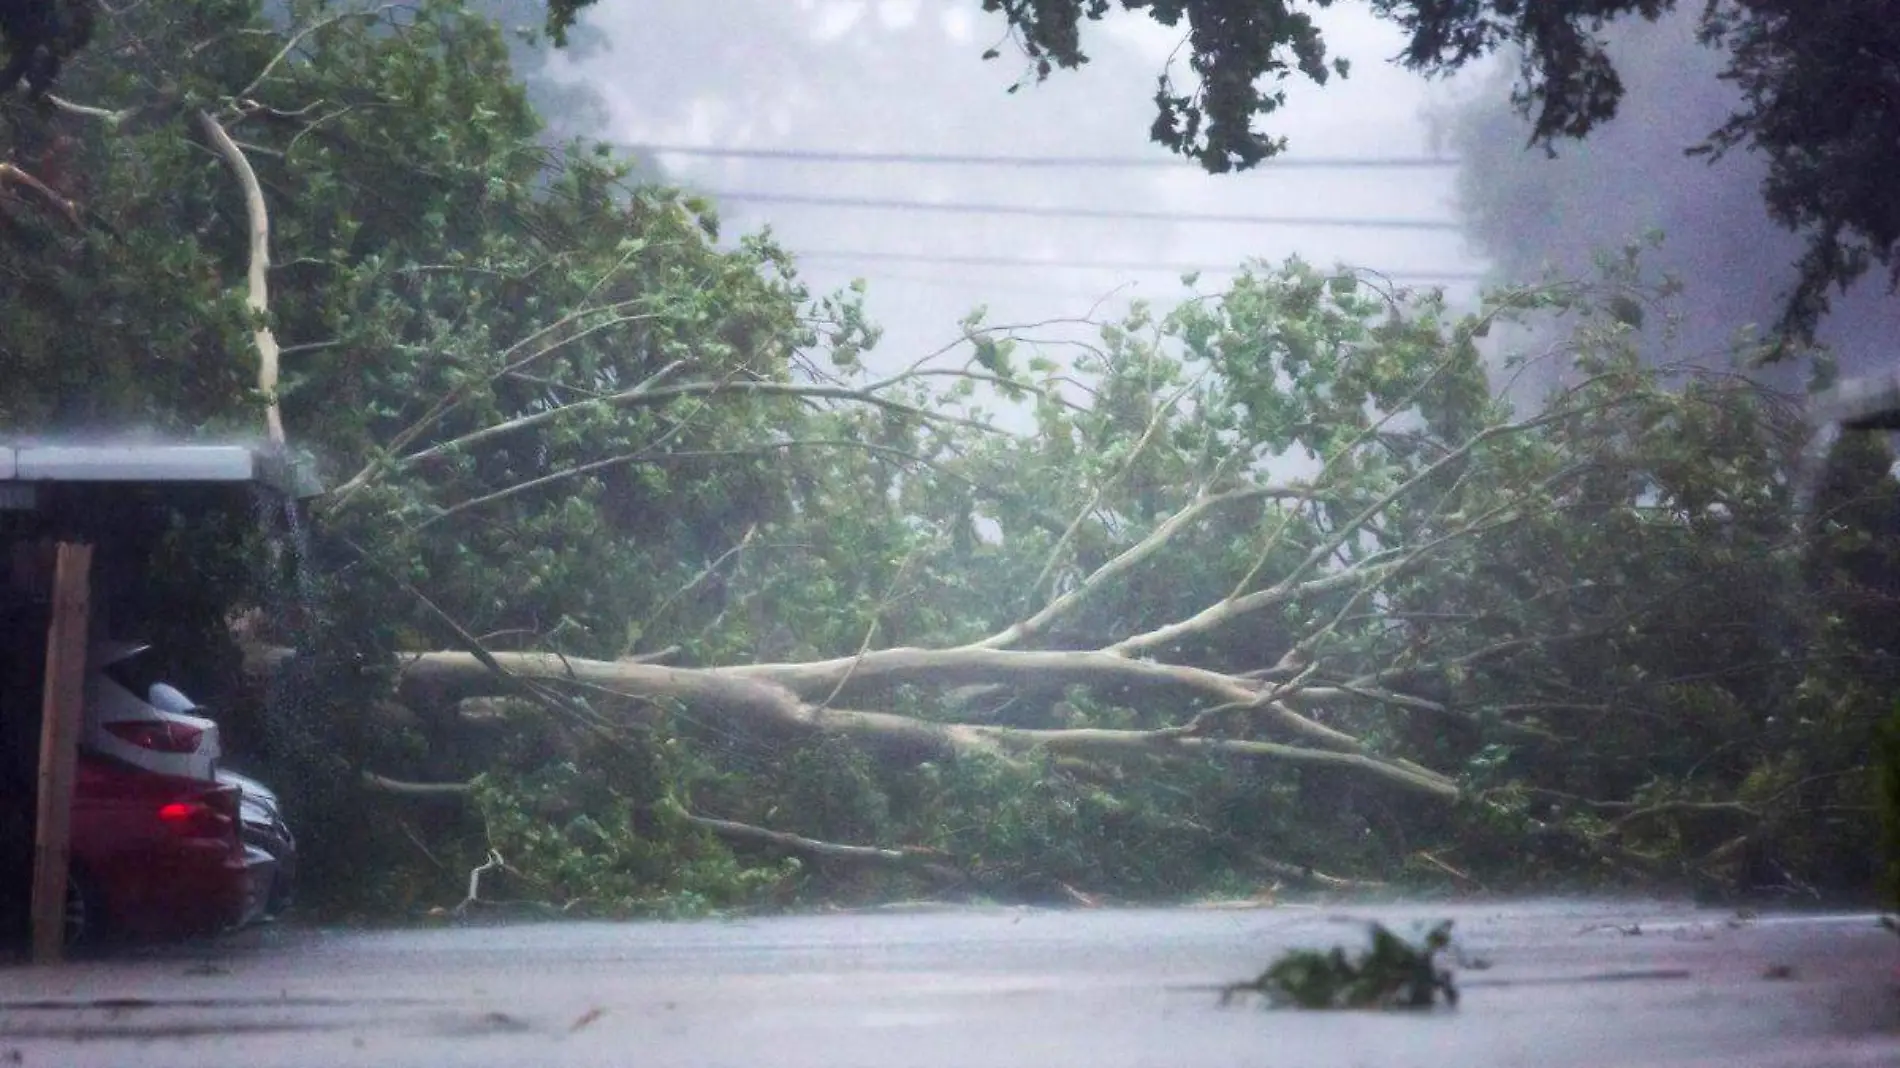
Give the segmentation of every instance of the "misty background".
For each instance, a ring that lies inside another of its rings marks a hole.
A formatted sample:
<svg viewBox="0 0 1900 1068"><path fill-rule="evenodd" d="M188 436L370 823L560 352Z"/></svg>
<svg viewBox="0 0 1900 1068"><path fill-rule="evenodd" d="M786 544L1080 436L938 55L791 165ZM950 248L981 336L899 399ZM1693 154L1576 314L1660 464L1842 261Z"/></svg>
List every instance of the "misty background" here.
<svg viewBox="0 0 1900 1068"><path fill-rule="evenodd" d="M1773 224L1759 200L1762 161L1742 151L1715 163L1683 154L1730 114L1736 93L1717 77L1723 57L1694 41L1695 4L1654 25L1630 19L1606 31L1628 90L1618 118L1552 157L1527 145L1530 126L1508 106L1509 64L1497 63L1436 84L1391 65L1402 37L1361 7L1336 6L1318 15L1333 52L1353 61L1352 76L1323 87L1294 84L1273 131L1290 139L1287 155L1248 174L1208 175L1147 141L1153 84L1179 38L1145 17L1113 17L1095 28L1087 67L1007 92L1026 73L1003 37L1003 22L971 0L717 0L696 6L606 2L588 11L569 51L518 45L517 60L556 137L591 136L626 148L672 182L716 196L726 240L767 227L794 253L815 293L867 281L866 310L886 331L873 365L900 366L957 337L957 321L981 304L992 324L1121 315L1136 298L1164 308L1185 293L1180 275L1198 269L1200 290L1216 289L1244 260L1301 257L1324 268L1339 263L1386 272L1402 284L1443 286L1454 303L1474 301L1480 284L1590 274L1595 253L1659 229L1667 240L1644 258L1649 273L1676 273L1686 285L1677 353L1717 363L1739 327L1772 322L1802 240ZM1873 275L1842 299L1821 332L1848 374L1888 365L1897 304ZM901 157L967 156L1090 162L1071 166L836 159L867 153ZM495 12L515 25L534 25L540 5L500 0ZM1785 365L1763 372L1775 385L1799 389L1807 370ZM1053 339L1090 332L1074 324L1042 332ZM711 152L643 152L641 146L694 147Z"/></svg>
<svg viewBox="0 0 1900 1068"><path fill-rule="evenodd" d="M1609 26L1604 35L1627 90L1618 114L1583 141L1561 144L1554 160L1540 148L1526 149L1530 126L1509 108L1509 72L1497 65L1486 75L1461 86L1456 101L1429 112L1446 152L1460 158L1455 208L1476 250L1501 280L1532 281L1547 267L1572 277L1589 272L1596 252L1658 229L1665 241L1643 257L1649 278L1674 273L1684 286L1677 354L1717 364L1739 328L1771 326L1794 279L1804 239L1771 221L1759 192L1767 164L1753 153L1737 151L1717 161L1684 155L1734 112L1740 95L1719 77L1726 57L1694 39L1700 6L1688 3L1656 24L1631 19ZM1900 303L1889 294L1883 273L1875 270L1835 302L1818 338L1833 350L1845 375L1892 366ZM1783 388L1801 389L1808 369L1790 363L1764 369L1760 376Z"/></svg>

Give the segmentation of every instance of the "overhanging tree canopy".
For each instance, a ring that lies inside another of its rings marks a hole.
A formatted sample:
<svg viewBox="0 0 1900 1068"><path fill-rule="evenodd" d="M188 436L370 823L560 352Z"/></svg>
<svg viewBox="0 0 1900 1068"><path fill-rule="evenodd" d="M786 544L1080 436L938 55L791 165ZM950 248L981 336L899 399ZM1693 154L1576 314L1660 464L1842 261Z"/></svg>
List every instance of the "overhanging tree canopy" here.
<svg viewBox="0 0 1900 1068"><path fill-rule="evenodd" d="M1834 288L1844 289L1876 264L1889 268L1889 283L1900 287L1900 195L1882 178L1900 165L1900 30L1883 0L1706 0L1702 12L1703 41L1730 56L1723 77L1743 91L1744 105L1701 143L1683 149L1714 156L1737 148L1764 153L1771 165L1762 193L1774 219L1810 240L1778 327L1783 336L1810 340ZM1270 124L1285 102L1284 83L1299 77L1321 85L1350 73L1345 59L1333 58L1315 15L1336 5L1327 0L982 0L982 10L1004 16L1008 38L1027 65L1025 81L1086 64L1089 25L1119 14L1143 15L1181 32L1183 76L1171 65L1158 76L1151 138L1214 173L1252 168L1288 147ZM1366 0L1371 11L1400 27L1408 39L1396 62L1429 76L1444 76L1501 52L1519 65L1511 99L1533 123L1532 144L1550 149L1563 139L1582 138L1616 114L1624 87L1598 33L1609 20L1636 18L1654 21L1677 6L1677 0L1567 0L1527 3L1516 0ZM593 0L549 0L549 27L559 36ZM995 46L983 58L1003 56Z"/></svg>

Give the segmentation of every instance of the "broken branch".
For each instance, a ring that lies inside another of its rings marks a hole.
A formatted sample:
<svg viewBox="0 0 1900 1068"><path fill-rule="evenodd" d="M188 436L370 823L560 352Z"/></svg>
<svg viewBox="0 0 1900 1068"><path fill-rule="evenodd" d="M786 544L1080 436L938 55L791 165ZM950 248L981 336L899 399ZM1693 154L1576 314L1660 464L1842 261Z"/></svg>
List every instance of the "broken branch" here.
<svg viewBox="0 0 1900 1068"><path fill-rule="evenodd" d="M795 854L825 860L864 863L895 864L913 867L936 878L951 882L965 881L965 874L933 858L942 857L937 851L913 847L887 848L835 843L733 821L681 812L681 816L690 824L732 841L769 845Z"/></svg>
<svg viewBox="0 0 1900 1068"><path fill-rule="evenodd" d="M235 175L243 191L249 228L250 246L247 282L247 304L254 318L253 339L259 358L257 389L266 401L266 428L269 444L281 447L286 441L277 394L279 367L279 348L268 319L269 224L267 207L259 181L245 154L219 122L207 112L200 112L199 119L204 132L225 158Z"/></svg>

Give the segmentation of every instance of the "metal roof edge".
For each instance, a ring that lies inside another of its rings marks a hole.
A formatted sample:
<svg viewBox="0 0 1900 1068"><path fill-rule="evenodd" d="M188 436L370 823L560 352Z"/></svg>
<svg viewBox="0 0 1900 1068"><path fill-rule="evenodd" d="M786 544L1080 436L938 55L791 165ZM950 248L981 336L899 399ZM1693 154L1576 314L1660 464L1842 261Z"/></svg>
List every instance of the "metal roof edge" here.
<svg viewBox="0 0 1900 1068"><path fill-rule="evenodd" d="M43 442L0 443L0 482L255 483L297 500L321 494L311 458L302 452L232 444L220 445L152 443L76 444Z"/></svg>

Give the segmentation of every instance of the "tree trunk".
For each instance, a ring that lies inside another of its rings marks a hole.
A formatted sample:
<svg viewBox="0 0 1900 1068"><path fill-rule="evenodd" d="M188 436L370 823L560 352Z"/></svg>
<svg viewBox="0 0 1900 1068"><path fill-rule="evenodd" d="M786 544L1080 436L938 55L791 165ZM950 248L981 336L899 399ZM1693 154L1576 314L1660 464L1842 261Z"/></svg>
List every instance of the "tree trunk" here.
<svg viewBox="0 0 1900 1068"><path fill-rule="evenodd" d="M919 761L975 752L1009 756L1037 749L1110 761L1174 755L1274 760L1331 769L1368 778L1444 804L1454 803L1461 794L1453 780L1429 769L1369 753L1355 739L1274 704L1269 720L1303 744L1203 737L1184 727L1153 730L1037 729L931 722L883 712L836 708L809 700L807 695L845 695L855 686L927 683L941 686L1018 681L1141 685L1258 701L1265 690L1217 673L1085 652L1021 652L985 649L926 650L898 649L838 661L699 669L617 661L584 660L550 654L498 652L491 654L501 669L519 677L633 699L623 715L657 720L651 701L664 700L690 705L697 716L721 718L746 726L800 733L832 732L847 736L889 759ZM508 683L467 652L429 652L402 657L401 691L407 701L450 701L502 691Z"/></svg>

